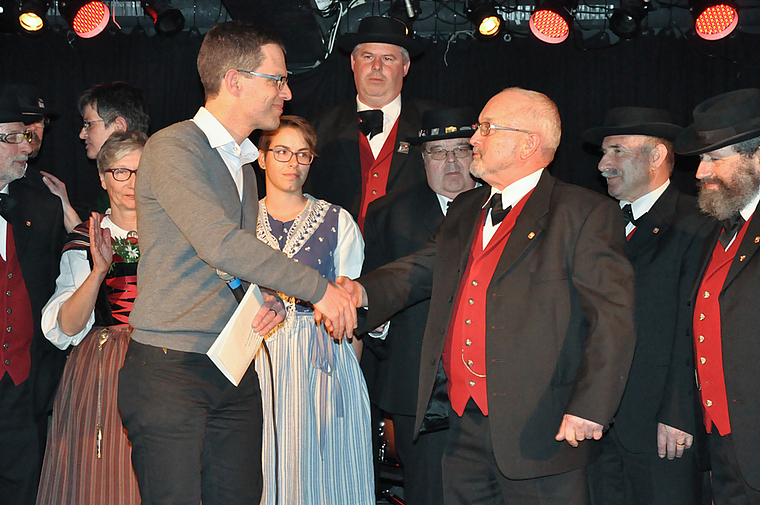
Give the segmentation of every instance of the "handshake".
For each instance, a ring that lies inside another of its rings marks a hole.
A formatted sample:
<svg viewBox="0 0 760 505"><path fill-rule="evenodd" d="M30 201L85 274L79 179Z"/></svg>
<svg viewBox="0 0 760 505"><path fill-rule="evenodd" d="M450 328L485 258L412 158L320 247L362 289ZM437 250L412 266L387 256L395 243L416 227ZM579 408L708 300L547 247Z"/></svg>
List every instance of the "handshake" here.
<svg viewBox="0 0 760 505"><path fill-rule="evenodd" d="M318 324L323 323L332 337L339 340L345 337L351 338L357 326L357 316L356 309L367 306L367 295L361 284L346 277L338 277L335 282L329 282L327 289L322 299L314 305L315 322Z"/></svg>

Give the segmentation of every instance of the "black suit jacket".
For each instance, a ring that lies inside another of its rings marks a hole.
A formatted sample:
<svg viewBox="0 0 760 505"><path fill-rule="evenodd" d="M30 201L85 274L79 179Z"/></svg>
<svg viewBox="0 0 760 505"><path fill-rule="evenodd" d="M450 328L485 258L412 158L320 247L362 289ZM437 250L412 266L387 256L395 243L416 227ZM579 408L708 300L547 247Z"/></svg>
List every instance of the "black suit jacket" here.
<svg viewBox="0 0 760 505"><path fill-rule="evenodd" d="M698 272L701 253L709 234L717 223L699 211L694 198L681 193L671 184L647 213L639 218L637 227L624 249L634 268L636 279L636 309L637 339L635 355L628 381L615 422L615 429L622 445L630 452L657 454L657 423L661 422L694 435L697 429L696 386L694 379L693 346L689 333L692 322L692 309L687 306L690 294Z"/></svg>
<svg viewBox="0 0 760 505"><path fill-rule="evenodd" d="M743 239L739 246L720 294L721 324L721 339L724 375L727 395L732 438L738 465L744 478L751 487L760 490L760 434L757 427L760 422L760 365L760 311L757 304L760 299L760 216L753 215ZM711 234L703 251L700 270L691 303L700 295L698 288L722 228L716 227Z"/></svg>
<svg viewBox="0 0 760 505"><path fill-rule="evenodd" d="M311 122L315 129L318 137L317 156L312 165L304 189L307 193L344 207L356 220L360 211L362 183L357 111L355 97L347 102L319 113ZM386 189L388 193L405 189L426 179L423 161L419 147L409 146L408 152L399 152L400 143L405 142L408 137L416 136L421 125L422 112L437 107L432 102L420 101L402 94L402 104L396 140Z"/></svg>
<svg viewBox="0 0 760 505"><path fill-rule="evenodd" d="M383 341L366 337L364 341L368 352L363 353L362 364L372 402L388 413L413 416L416 412L421 347L430 304L429 300L424 300L392 317L388 336ZM369 204L364 230L365 248L364 273L369 272L385 264L415 252L420 249L434 233L444 217L437 196L424 181L402 192L383 197Z"/></svg>
<svg viewBox="0 0 760 505"><path fill-rule="evenodd" d="M493 448L499 470L510 479L532 478L566 472L589 464L592 442L582 442L577 449L554 439L564 414L572 414L608 426L619 404L636 344L633 320L633 270L623 251L622 217L612 201L588 190L559 182L545 171L522 211L503 252L487 290L486 313L486 349L489 416ZM490 191L487 186L460 195L453 203L434 240L421 251L360 278L369 299L368 325L375 325L397 311L432 295L422 352L417 411L417 430L422 426L439 371L441 356L459 285L467 263L481 209Z"/></svg>
<svg viewBox="0 0 760 505"><path fill-rule="evenodd" d="M17 203L9 212L8 221L12 225L16 250L32 309L34 328L34 333L31 349L31 367L29 380L32 387L35 414L42 420L49 410L64 366L66 353L53 346L42 334L40 323L42 309L54 292L62 247L66 236L60 200L49 192L37 171L29 171L26 177L13 182L9 186L9 193Z"/></svg>

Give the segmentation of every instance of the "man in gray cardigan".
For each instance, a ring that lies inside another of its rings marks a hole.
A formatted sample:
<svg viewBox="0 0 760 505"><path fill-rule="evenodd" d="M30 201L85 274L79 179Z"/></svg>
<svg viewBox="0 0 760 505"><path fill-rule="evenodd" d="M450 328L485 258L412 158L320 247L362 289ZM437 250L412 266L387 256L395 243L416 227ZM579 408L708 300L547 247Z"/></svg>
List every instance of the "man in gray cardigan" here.
<svg viewBox="0 0 760 505"><path fill-rule="evenodd" d="M346 293L311 269L293 261L259 241L255 234L258 208L256 182L251 165L259 153L247 137L255 129L276 129L285 101L291 99L282 44L275 34L244 22L228 22L215 26L205 37L198 58L198 68L206 95L206 102L193 119L170 126L154 135L144 149L135 190L141 257L138 272L138 295L129 321L135 331L120 375L119 408L133 448L132 459L144 504L258 505L262 490L261 451L262 409L257 375L252 366L237 387L231 385L205 354L237 306L232 293L216 274L217 268L240 278L311 302L327 318L337 337L355 329L355 312ZM266 333L284 318L284 310L276 298L270 296L251 324L260 333Z"/></svg>

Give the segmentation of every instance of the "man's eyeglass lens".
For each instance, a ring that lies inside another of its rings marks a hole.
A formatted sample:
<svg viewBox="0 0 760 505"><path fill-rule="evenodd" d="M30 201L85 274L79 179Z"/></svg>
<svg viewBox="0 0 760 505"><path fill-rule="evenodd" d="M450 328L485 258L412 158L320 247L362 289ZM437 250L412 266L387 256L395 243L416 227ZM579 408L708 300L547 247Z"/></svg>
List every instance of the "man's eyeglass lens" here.
<svg viewBox="0 0 760 505"><path fill-rule="evenodd" d="M33 138L33 134L31 131L27 130L23 132L15 132L0 134L0 142L11 144L21 144L25 138L28 142L31 142Z"/></svg>
<svg viewBox="0 0 760 505"><path fill-rule="evenodd" d="M460 159L468 157L471 153L473 147L468 145L469 146L458 146L451 150L448 150L440 148L431 150L426 152L430 155L433 160L443 160L447 158L449 152L453 153L455 157Z"/></svg>

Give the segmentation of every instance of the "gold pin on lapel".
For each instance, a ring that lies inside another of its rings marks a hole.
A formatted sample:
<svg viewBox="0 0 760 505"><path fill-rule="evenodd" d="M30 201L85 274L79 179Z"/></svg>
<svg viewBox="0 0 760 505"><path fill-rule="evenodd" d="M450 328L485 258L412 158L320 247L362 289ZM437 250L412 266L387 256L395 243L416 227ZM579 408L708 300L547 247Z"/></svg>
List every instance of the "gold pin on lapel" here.
<svg viewBox="0 0 760 505"><path fill-rule="evenodd" d="M760 243L760 236L756 236L754 240L755 244Z"/></svg>
<svg viewBox="0 0 760 505"><path fill-rule="evenodd" d="M653 233L656 234L659 232L659 228L657 227L656 226L653 230Z"/></svg>
<svg viewBox="0 0 760 505"><path fill-rule="evenodd" d="M741 255L739 259L740 263L742 260L743 262L746 257L746 255Z"/></svg>
<svg viewBox="0 0 760 505"><path fill-rule="evenodd" d="M29 227L31 226L31 221L26 221L26 226Z"/></svg>
<svg viewBox="0 0 760 505"><path fill-rule="evenodd" d="M528 235L528 239L532 239L531 240L535 237L536 234L535 233L531 231Z"/></svg>

